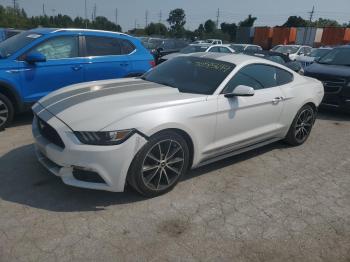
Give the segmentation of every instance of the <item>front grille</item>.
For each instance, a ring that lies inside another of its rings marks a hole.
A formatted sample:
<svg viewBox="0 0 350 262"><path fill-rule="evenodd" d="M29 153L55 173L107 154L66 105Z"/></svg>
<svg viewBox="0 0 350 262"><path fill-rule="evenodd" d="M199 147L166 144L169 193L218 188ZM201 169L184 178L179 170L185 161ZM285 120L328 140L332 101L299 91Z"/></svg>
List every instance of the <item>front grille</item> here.
<svg viewBox="0 0 350 262"><path fill-rule="evenodd" d="M325 80L323 82L325 93L340 93L343 87L346 83L346 81L344 80Z"/></svg>
<svg viewBox="0 0 350 262"><path fill-rule="evenodd" d="M55 129L52 127L47 123L38 117L37 116L38 124L38 128L41 135L49 141L54 144L61 148L65 148L65 146L61 138Z"/></svg>
<svg viewBox="0 0 350 262"><path fill-rule="evenodd" d="M305 75L315 78L319 80L323 83L324 86L324 90L326 94L337 94L341 92L343 88L346 84L347 80L343 78L339 77L334 77L327 75L320 74L314 73L310 73Z"/></svg>

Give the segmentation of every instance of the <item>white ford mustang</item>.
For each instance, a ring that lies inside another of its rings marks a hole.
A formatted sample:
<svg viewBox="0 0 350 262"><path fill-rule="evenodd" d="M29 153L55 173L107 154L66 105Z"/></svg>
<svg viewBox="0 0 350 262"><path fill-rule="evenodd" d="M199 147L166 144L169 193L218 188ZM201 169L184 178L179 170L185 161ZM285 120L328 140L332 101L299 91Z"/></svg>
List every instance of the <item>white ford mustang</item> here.
<svg viewBox="0 0 350 262"><path fill-rule="evenodd" d="M136 190L146 196L155 196L171 190L187 170L227 157L283 139L292 145L299 145L305 142L309 135L315 120L315 114L324 94L323 86L319 81L299 75L285 67L264 59L242 55L206 53L198 53L191 55L172 59L153 69L140 78L122 79L84 83L64 88L49 95L33 106L35 117L33 123L33 132L39 161L50 171L61 178L65 184L79 187L119 192L124 190L126 181Z"/></svg>

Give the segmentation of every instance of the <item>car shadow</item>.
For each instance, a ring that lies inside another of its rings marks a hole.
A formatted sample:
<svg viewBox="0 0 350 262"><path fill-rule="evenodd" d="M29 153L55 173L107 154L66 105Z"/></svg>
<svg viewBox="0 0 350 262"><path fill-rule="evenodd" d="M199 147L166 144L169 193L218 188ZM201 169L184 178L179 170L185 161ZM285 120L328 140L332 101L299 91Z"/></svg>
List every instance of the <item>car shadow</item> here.
<svg viewBox="0 0 350 262"><path fill-rule="evenodd" d="M338 122L345 122L350 121L350 114L334 110L328 110L321 108L320 107L317 117L317 119L324 120L328 120Z"/></svg>
<svg viewBox="0 0 350 262"><path fill-rule="evenodd" d="M30 144L12 150L1 157L0 162L1 169L0 174L0 198L6 201L17 203L35 208L58 212L95 211L103 210L107 207L113 205L121 205L141 201L149 200L141 196L127 186L125 192L117 193L76 188L65 185L60 178L53 176L41 166L37 161L34 152L34 145ZM188 180L242 161L274 149L287 147L282 143L276 143L252 151L211 164L191 171L182 180Z"/></svg>

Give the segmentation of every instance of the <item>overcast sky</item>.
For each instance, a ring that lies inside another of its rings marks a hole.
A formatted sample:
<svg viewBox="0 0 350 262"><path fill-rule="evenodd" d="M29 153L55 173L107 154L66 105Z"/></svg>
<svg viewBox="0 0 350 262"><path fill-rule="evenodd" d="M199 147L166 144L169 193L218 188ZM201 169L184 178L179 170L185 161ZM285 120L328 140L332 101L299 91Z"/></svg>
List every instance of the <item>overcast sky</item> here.
<svg viewBox="0 0 350 262"><path fill-rule="evenodd" d="M146 22L145 15L148 10L148 22L156 22L160 20L160 13L162 22L165 22L170 10L179 7L185 9L187 24L184 26L189 29L196 28L207 19L211 19L216 20L217 10L219 7L219 22L238 22L246 17L250 13L258 18L256 25L268 25L270 26L279 25L285 22L288 16L293 15L301 16L306 19L314 4L315 12L314 18L324 17L338 20L341 23L350 21L350 0L134 0L87 0L88 16L90 19L95 2L97 6L97 15L107 16L110 20L115 21L115 9L118 8L118 22L122 27L124 31L133 28L136 22L140 27L144 27ZM42 5L45 4L46 13L50 15L54 13L58 13L67 14L71 16L80 16L84 17L84 0L17 0L20 6L24 8L29 15L37 15L42 14ZM11 5L14 0L0 0L0 5Z"/></svg>

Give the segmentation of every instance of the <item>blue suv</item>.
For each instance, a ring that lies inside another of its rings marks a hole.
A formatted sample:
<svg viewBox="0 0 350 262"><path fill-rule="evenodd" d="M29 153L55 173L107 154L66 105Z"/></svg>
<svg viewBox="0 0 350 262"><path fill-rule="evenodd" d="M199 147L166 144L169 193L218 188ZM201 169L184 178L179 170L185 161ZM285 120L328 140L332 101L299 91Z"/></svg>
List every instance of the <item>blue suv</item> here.
<svg viewBox="0 0 350 262"><path fill-rule="evenodd" d="M12 121L14 115L29 109L31 105L50 92L65 86L77 83L98 80L140 76L154 66L153 56L143 46L139 40L125 34L94 30L74 29L56 29L41 28L23 32L0 43L0 130Z"/></svg>

